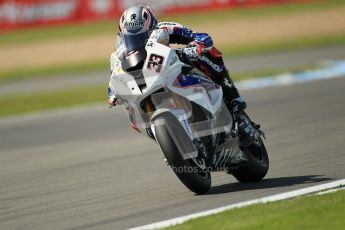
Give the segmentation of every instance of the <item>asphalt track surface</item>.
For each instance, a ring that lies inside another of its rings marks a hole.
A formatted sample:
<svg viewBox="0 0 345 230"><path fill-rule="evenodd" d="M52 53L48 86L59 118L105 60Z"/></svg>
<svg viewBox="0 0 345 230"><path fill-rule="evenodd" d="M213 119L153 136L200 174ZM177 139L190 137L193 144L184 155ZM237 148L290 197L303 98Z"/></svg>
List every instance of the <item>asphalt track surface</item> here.
<svg viewBox="0 0 345 230"><path fill-rule="evenodd" d="M270 170L265 180L258 183L240 184L232 176L221 172L213 174L213 187L207 195L197 196L187 190L163 161L161 153L156 145L129 128L125 117L120 109L109 109L104 105L98 105L93 107L0 120L0 229L122 229L150 223L239 202L345 178L345 132L345 92L345 78L339 78L281 87L275 87L243 92L249 104L248 112L258 122L262 124L267 134L266 143L271 162Z"/></svg>

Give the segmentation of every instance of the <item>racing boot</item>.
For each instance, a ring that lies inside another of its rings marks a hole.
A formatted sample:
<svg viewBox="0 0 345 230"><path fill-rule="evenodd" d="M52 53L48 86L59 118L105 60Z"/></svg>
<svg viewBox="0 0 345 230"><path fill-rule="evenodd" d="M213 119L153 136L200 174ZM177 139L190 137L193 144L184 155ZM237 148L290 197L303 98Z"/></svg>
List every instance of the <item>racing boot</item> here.
<svg viewBox="0 0 345 230"><path fill-rule="evenodd" d="M253 144L259 144L259 142L260 134L258 130L256 130L249 118L245 113L244 111L241 111L233 113L235 119L235 123L236 121L238 125L238 130L240 137L241 143L241 147L247 147Z"/></svg>
<svg viewBox="0 0 345 230"><path fill-rule="evenodd" d="M221 86L223 91L224 101L230 113L232 113L234 117L235 121L238 125L238 131L240 136L241 142L241 147L247 147L254 143L258 143L259 138L260 134L255 128L249 118L244 111L246 109L247 105L243 98L239 95L238 91L230 77L228 71L221 75L223 77Z"/></svg>

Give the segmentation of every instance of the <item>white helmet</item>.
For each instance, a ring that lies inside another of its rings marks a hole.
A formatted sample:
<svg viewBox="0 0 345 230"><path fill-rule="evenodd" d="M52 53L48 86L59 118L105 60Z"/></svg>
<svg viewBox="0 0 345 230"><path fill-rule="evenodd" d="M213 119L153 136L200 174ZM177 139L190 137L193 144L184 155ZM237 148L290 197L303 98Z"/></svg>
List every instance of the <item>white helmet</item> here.
<svg viewBox="0 0 345 230"><path fill-rule="evenodd" d="M150 35L151 31L155 29L157 25L157 21L155 16L148 6L137 5L139 6L134 6L127 9L123 14L120 19L119 24L119 32L122 37L128 51L128 53L139 50L145 47L146 42Z"/></svg>

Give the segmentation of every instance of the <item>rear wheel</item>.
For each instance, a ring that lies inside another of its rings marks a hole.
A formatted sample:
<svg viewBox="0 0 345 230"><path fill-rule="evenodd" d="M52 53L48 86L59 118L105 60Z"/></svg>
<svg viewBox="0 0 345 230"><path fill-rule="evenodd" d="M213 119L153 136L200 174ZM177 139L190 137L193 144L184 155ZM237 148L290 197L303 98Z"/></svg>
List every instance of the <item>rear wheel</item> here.
<svg viewBox="0 0 345 230"><path fill-rule="evenodd" d="M245 153L248 159L248 162L234 169L232 169L232 174L238 181L243 182L253 182L262 180L266 175L268 171L269 167L269 160L267 152L264 144L261 138L260 138L259 142L261 143L258 145L252 145L247 148L241 150L245 152Z"/></svg>
<svg viewBox="0 0 345 230"><path fill-rule="evenodd" d="M253 182L262 180L266 175L268 171L269 167L269 160L266 148L262 140L261 135L264 135L262 131L260 131L260 125L253 123L247 114L243 110L243 114L249 120L260 135L258 142L249 146L245 148L240 148L244 152L248 159L248 162L242 165L240 165L236 168L232 170L232 174L238 181L243 182Z"/></svg>
<svg viewBox="0 0 345 230"><path fill-rule="evenodd" d="M189 160L184 160L179 152L179 151L170 134L167 129L164 125L156 125L155 128L155 135L158 142L165 156L168 163L171 167L176 175L185 186L192 191L197 194L204 194L208 192L211 186L211 176L209 171L201 169L199 165L202 164L202 159L200 159L198 165L194 160L188 159Z"/></svg>

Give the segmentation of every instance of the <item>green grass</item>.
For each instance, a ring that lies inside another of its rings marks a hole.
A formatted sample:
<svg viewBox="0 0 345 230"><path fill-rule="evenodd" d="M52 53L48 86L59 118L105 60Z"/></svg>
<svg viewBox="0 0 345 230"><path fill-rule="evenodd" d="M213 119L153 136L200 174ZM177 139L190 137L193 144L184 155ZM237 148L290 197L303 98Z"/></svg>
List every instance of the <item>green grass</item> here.
<svg viewBox="0 0 345 230"><path fill-rule="evenodd" d="M176 21L182 24L189 25L194 25L200 23L223 20L247 18L264 17L276 15L289 14L306 11L319 10L345 5L345 0L330 0L328 1L319 1L311 3L294 3L278 5L274 5L261 7L240 7L235 9L216 11L198 13L194 13L189 15L183 14L184 15L159 17L159 21ZM88 36L101 33L113 33L114 37L117 32L117 18L113 20L101 21L92 23L74 24L61 26L47 27L31 29L27 29L5 33L2 33L0 37L0 45L25 43L36 42L41 42L47 40L52 40L63 39L71 37L77 37Z"/></svg>
<svg viewBox="0 0 345 230"><path fill-rule="evenodd" d="M53 66L42 68L17 69L17 70L0 72L0 83L5 82L21 80L26 80L39 78L43 78L62 77L67 74L79 74L88 73L94 71L99 71L101 70L106 71L110 69L108 60L104 61L103 59L99 61L89 62L85 63L73 64L69 64Z"/></svg>
<svg viewBox="0 0 345 230"><path fill-rule="evenodd" d="M106 92L107 86L103 85L101 86L92 86L75 88L71 89L48 92L37 93L29 95L25 95L7 96L0 97L0 116L6 116L18 114L23 114L31 112L48 110L57 108L64 107L87 104L97 102L106 101Z"/></svg>
<svg viewBox="0 0 345 230"><path fill-rule="evenodd" d="M57 26L44 27L32 28L8 32L0 34L0 46L6 45L21 44L36 42L40 42L54 40L64 39L74 37L79 37L88 36L105 32L110 33L114 32L114 38L117 30L116 24L112 21L101 21L97 22L93 22L77 24L73 24Z"/></svg>
<svg viewBox="0 0 345 230"><path fill-rule="evenodd" d="M340 230L344 229L345 223L345 190L323 195L307 196L297 198L283 201L264 204L254 205L243 208L231 210L215 215L210 216L189 221L187 223L166 229L171 230L204 229L231 230L263 230L275 230L279 229L290 230L302 229L307 230L318 230L325 229Z"/></svg>
<svg viewBox="0 0 345 230"><path fill-rule="evenodd" d="M317 37L304 38L294 39L290 39L272 42L263 43L259 43L243 46L225 46L220 48L225 57L230 57L243 55L247 55L268 53L288 51L310 48L327 47L341 45L345 45L345 36L344 32L339 34L329 35Z"/></svg>

